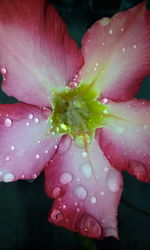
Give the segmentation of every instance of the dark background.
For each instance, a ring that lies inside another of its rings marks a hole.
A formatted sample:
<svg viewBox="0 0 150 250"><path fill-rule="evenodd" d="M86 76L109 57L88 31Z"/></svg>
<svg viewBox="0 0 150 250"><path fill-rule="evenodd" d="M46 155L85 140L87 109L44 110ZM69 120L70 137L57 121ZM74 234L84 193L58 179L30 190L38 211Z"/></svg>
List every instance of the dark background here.
<svg viewBox="0 0 150 250"><path fill-rule="evenodd" d="M121 202L120 203L118 216L119 226L120 241L117 240L111 237L99 241L87 239L67 230L52 225L48 222L47 218L52 202L44 193L44 178L43 174L36 180L32 182L18 181L15 183L7 183L9 184L0 183L0 250L7 249L16 249L21 250L25 249L62 250L64 249L69 250L94 250L98 249L103 250L150 250L150 184L148 184L137 181L126 173L124 175L124 180L125 184ZM142 1L136 0L111 0L113 1L105 0L52 0L51 2L56 8L67 24L69 32L71 35L77 42L79 46L84 33L94 22L104 16L111 16L119 10L125 10ZM147 77L137 97L139 98L150 99L150 77ZM7 97L4 93L0 92L0 103L9 103L16 102L14 98Z"/></svg>

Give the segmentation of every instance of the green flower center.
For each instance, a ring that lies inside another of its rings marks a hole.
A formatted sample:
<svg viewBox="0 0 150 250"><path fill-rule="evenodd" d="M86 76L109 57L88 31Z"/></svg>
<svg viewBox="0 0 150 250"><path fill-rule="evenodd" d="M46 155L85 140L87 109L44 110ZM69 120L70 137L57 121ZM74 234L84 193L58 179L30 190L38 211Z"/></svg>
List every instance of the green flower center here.
<svg viewBox="0 0 150 250"><path fill-rule="evenodd" d="M68 134L72 136L75 140L82 144L82 142L89 144L94 134L96 128L101 127L103 123L105 117L108 112L107 106L101 103L98 99L96 91L92 89L90 85L85 84L81 84L75 88L67 88L61 92L57 90L53 91L53 97L52 101L53 107L52 116L51 114L50 121L51 131L54 133Z"/></svg>

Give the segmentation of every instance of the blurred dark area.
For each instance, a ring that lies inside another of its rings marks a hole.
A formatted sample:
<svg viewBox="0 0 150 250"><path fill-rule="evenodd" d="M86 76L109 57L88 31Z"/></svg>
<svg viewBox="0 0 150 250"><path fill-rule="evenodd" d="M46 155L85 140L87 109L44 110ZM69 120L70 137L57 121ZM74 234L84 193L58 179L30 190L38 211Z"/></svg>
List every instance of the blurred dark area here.
<svg viewBox="0 0 150 250"><path fill-rule="evenodd" d="M44 176L43 174L37 179L32 182L22 181L18 181L15 183L0 183L0 250L10 249L11 250L39 249L46 250L89 250L150 250L150 184L143 183L136 180L131 176L124 172L124 189L118 212L119 230L120 239L119 241L111 237L101 240L89 240L74 233L50 224L47 219L48 213L51 207L52 201L48 198L44 192ZM142 1L138 0L74 0L51 0L52 5L56 8L67 25L70 35L75 39L79 46L81 46L81 39L88 28L97 20L104 16L111 16L120 10L125 10ZM150 100L150 75L145 80L137 96L139 98ZM0 95L0 103L13 103L17 101L15 98L8 97L1 90ZM147 6L150 10L150 2L147 0Z"/></svg>

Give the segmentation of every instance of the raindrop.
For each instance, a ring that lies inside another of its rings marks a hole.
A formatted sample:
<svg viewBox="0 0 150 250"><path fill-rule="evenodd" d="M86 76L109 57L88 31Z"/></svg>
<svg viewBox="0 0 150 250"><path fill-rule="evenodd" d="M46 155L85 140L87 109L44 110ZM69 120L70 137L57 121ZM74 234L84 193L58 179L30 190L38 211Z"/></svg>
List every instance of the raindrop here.
<svg viewBox="0 0 150 250"><path fill-rule="evenodd" d="M13 151L14 151L15 148L13 144L11 147L12 152Z"/></svg>
<svg viewBox="0 0 150 250"><path fill-rule="evenodd" d="M107 104L108 103L108 99L107 98L103 98L102 100L101 98L101 102L104 104Z"/></svg>
<svg viewBox="0 0 150 250"><path fill-rule="evenodd" d="M32 177L32 179L36 179L37 178L37 174L33 174Z"/></svg>
<svg viewBox="0 0 150 250"><path fill-rule="evenodd" d="M83 158L86 158L87 156L87 152L83 152L82 155Z"/></svg>
<svg viewBox="0 0 150 250"><path fill-rule="evenodd" d="M87 196L87 190L82 186L76 186L73 192L76 198L81 199L79 200L84 200Z"/></svg>
<svg viewBox="0 0 150 250"><path fill-rule="evenodd" d="M3 177L3 181L5 182L9 182L14 181L15 177L12 173L5 173Z"/></svg>
<svg viewBox="0 0 150 250"><path fill-rule="evenodd" d="M148 129L148 125L144 124L143 127L146 131Z"/></svg>
<svg viewBox="0 0 150 250"><path fill-rule="evenodd" d="M28 122L26 122L26 126L29 126L31 124Z"/></svg>
<svg viewBox="0 0 150 250"><path fill-rule="evenodd" d="M39 153L38 155L37 153L35 156L36 159L39 159L40 157Z"/></svg>
<svg viewBox="0 0 150 250"><path fill-rule="evenodd" d="M28 115L28 119L31 120L33 119L33 114L31 113Z"/></svg>
<svg viewBox="0 0 150 250"><path fill-rule="evenodd" d="M102 233L101 227L97 220L92 216L93 215L87 214L86 213L78 217L78 219L76 223L77 232L78 230L82 235L93 238L100 238Z"/></svg>
<svg viewBox="0 0 150 250"><path fill-rule="evenodd" d="M104 191L102 191L99 193L103 196L104 195Z"/></svg>
<svg viewBox="0 0 150 250"><path fill-rule="evenodd" d="M107 183L109 190L113 192L117 192L119 191L121 186L120 185L120 173L118 171L110 170L109 175L108 173Z"/></svg>
<svg viewBox="0 0 150 250"><path fill-rule="evenodd" d="M121 28L122 33L124 30L124 28Z"/></svg>
<svg viewBox="0 0 150 250"><path fill-rule="evenodd" d="M108 172L109 170L109 168L108 167L104 167L104 172Z"/></svg>
<svg viewBox="0 0 150 250"><path fill-rule="evenodd" d="M135 43L133 46L134 50L137 46Z"/></svg>
<svg viewBox="0 0 150 250"><path fill-rule="evenodd" d="M62 212L56 209L55 208L51 214L51 218L52 222L56 224L60 223L63 219L63 215Z"/></svg>
<svg viewBox="0 0 150 250"><path fill-rule="evenodd" d="M37 124L39 123L39 119L38 118L34 118L34 123Z"/></svg>
<svg viewBox="0 0 150 250"><path fill-rule="evenodd" d="M112 29L109 29L109 33L111 36L113 32Z"/></svg>
<svg viewBox="0 0 150 250"><path fill-rule="evenodd" d="M90 163L85 163L81 165L81 171L86 178L90 179L92 174L92 170L90 165L88 164Z"/></svg>
<svg viewBox="0 0 150 250"><path fill-rule="evenodd" d="M96 202L96 197L94 195L93 198L92 196L90 200L91 204L95 204Z"/></svg>
<svg viewBox="0 0 150 250"><path fill-rule="evenodd" d="M53 189L52 194L53 198L55 198L55 199L59 196L61 192L61 188L59 187L55 187L57 188Z"/></svg>
<svg viewBox="0 0 150 250"><path fill-rule="evenodd" d="M100 24L103 26L108 25L110 22L110 18L105 17L100 20Z"/></svg>
<svg viewBox="0 0 150 250"><path fill-rule="evenodd" d="M122 48L122 51L125 52L125 48Z"/></svg>
<svg viewBox="0 0 150 250"><path fill-rule="evenodd" d="M7 161L11 158L9 156L6 156L5 160Z"/></svg>
<svg viewBox="0 0 150 250"><path fill-rule="evenodd" d="M63 184L67 184L71 182L73 178L72 174L65 172L67 173L62 173L59 178L60 182Z"/></svg>
<svg viewBox="0 0 150 250"><path fill-rule="evenodd" d="M45 154L48 154L48 150L45 150Z"/></svg>
<svg viewBox="0 0 150 250"><path fill-rule="evenodd" d="M78 211L76 212L80 212L80 208L75 209Z"/></svg>
<svg viewBox="0 0 150 250"><path fill-rule="evenodd" d="M6 118L4 122L4 126L9 128L10 126L11 128L12 122L9 118L8 118Z"/></svg>
<svg viewBox="0 0 150 250"><path fill-rule="evenodd" d="M146 180L147 176L147 172L144 164L143 164L138 161L132 161L131 164L131 169L130 173L135 176L138 180L142 181Z"/></svg>
<svg viewBox="0 0 150 250"><path fill-rule="evenodd" d="M66 205L64 203L62 206L63 209L66 209Z"/></svg>
<svg viewBox="0 0 150 250"><path fill-rule="evenodd" d="M5 75L7 72L6 68L4 67L2 67L1 70L1 74Z"/></svg>

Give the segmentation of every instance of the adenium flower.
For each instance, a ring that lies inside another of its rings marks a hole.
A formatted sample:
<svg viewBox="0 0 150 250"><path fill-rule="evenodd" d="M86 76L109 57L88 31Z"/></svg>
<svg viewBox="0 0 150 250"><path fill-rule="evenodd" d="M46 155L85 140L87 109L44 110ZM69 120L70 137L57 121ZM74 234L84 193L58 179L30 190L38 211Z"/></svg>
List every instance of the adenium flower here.
<svg viewBox="0 0 150 250"><path fill-rule="evenodd" d="M53 7L45 0L0 0L0 67L3 78L2 88L5 93L18 99L23 103L7 104L0 104L0 180L6 182L15 181L19 179L35 179L44 168L45 176L45 188L47 195L55 200L49 216L49 221L55 224L79 233L88 237L99 238L113 236L118 238L117 223L117 209L120 199L123 183L121 171L125 170L141 181L150 182L150 120L149 116L150 110L150 102L134 98L144 77L150 73L150 13L146 10L145 1L126 11L118 13L111 18L103 18L95 23L87 32L82 41L82 49L80 50L68 34L64 23Z"/></svg>

